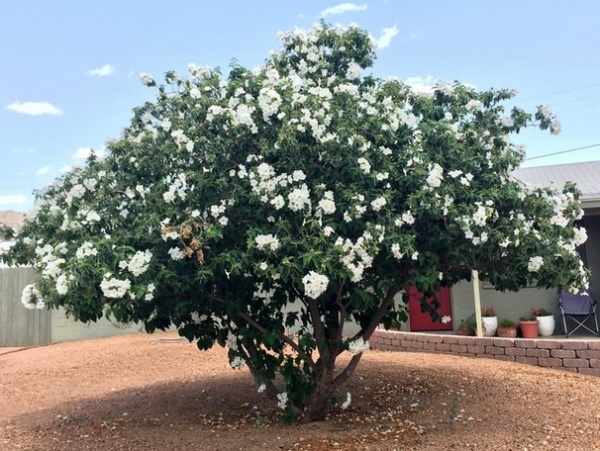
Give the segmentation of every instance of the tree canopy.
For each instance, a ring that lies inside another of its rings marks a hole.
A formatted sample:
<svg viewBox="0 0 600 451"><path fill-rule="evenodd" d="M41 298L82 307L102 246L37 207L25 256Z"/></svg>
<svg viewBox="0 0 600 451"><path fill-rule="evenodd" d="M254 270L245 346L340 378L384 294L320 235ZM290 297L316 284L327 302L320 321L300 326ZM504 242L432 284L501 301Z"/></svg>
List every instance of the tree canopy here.
<svg viewBox="0 0 600 451"><path fill-rule="evenodd" d="M280 35L282 47L254 71L234 65L225 77L219 70L190 65L188 76L168 72L163 85L144 74L141 81L156 91L156 99L135 109L133 119L120 138L107 142L107 157L90 159L39 194L39 204L19 232L16 243L5 259L15 264L34 264L38 274L35 285L27 288L22 301L28 306L63 307L79 321L95 321L104 314L120 322L142 322L148 332L172 326L203 349L227 344L232 367L247 364L259 387L291 417L311 420L323 418L340 385L351 376L377 325L407 320L402 294L412 285L428 296L469 277L473 268L500 290L517 290L531 284L542 287L581 287L588 278L575 248L586 240L585 230L572 226L582 215L576 187L568 185L561 192L524 186L510 175L524 158L524 150L510 141L509 136L532 124L557 133L561 126L547 106L528 113L516 107L509 110L503 105L515 95L511 90L478 91L466 85L439 83L428 93L417 93L397 79L379 79L365 73L375 60L375 46L368 33L356 27L344 28L321 23L308 30L298 30ZM336 358L345 351L353 355L346 368L336 368ZM348 336L347 321L355 321L357 332Z"/></svg>

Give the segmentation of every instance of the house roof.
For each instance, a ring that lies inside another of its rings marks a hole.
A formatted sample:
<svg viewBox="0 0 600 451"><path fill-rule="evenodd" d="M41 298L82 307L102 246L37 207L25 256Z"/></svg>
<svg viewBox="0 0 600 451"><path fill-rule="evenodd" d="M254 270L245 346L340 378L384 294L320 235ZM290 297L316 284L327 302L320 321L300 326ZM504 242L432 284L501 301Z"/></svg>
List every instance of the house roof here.
<svg viewBox="0 0 600 451"><path fill-rule="evenodd" d="M551 187L557 189L561 189L566 182L575 182L582 193L581 200L583 204L600 200L600 161L584 162L525 168L519 168L513 173L516 178L537 187Z"/></svg>

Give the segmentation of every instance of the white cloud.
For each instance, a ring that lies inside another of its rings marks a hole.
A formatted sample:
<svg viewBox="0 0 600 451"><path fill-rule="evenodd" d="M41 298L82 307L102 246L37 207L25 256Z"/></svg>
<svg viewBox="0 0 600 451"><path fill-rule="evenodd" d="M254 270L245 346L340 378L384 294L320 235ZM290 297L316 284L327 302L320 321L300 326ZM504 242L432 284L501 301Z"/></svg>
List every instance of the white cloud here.
<svg viewBox="0 0 600 451"><path fill-rule="evenodd" d="M29 198L25 195L21 194L18 194L14 195L0 195L0 206L15 205L21 205L26 204L29 202Z"/></svg>
<svg viewBox="0 0 600 451"><path fill-rule="evenodd" d="M106 64L98 68L92 69L88 71L88 75L92 77L103 77L108 76L114 74L116 69L114 65Z"/></svg>
<svg viewBox="0 0 600 451"><path fill-rule="evenodd" d="M97 149L93 149L88 147L79 147L72 156L73 159L78 160L84 160L88 158L93 151L96 156L100 158L104 157L107 154L104 148Z"/></svg>
<svg viewBox="0 0 600 451"><path fill-rule="evenodd" d="M407 85L411 86L414 92L422 94L433 94L434 87L437 83L438 79L430 75L424 77L417 76L415 77L409 77L403 82Z"/></svg>
<svg viewBox="0 0 600 451"><path fill-rule="evenodd" d="M37 152L37 149L33 148L28 148L26 149L16 149L12 150L13 153L20 154L31 154Z"/></svg>
<svg viewBox="0 0 600 451"><path fill-rule="evenodd" d="M70 165L64 165L58 170L62 173L65 173L70 171L72 168L72 166Z"/></svg>
<svg viewBox="0 0 600 451"><path fill-rule="evenodd" d="M390 45L393 38L398 34L398 30L395 25L392 27L387 27L382 30L382 34L379 39L376 39L377 43L377 48L382 49L386 48Z"/></svg>
<svg viewBox="0 0 600 451"><path fill-rule="evenodd" d="M367 10L367 4L360 5L353 3L342 3L326 9L320 12L320 17L322 18L326 17L330 15L335 15L342 14L353 11L362 11Z"/></svg>
<svg viewBox="0 0 600 451"><path fill-rule="evenodd" d="M62 115L63 111L58 108L50 103L46 102L15 102L5 107L8 109L20 113L30 115L42 115L46 114L51 115Z"/></svg>
<svg viewBox="0 0 600 451"><path fill-rule="evenodd" d="M35 176L37 177L48 174L50 171L51 167L50 166L46 166L41 168L36 171Z"/></svg>

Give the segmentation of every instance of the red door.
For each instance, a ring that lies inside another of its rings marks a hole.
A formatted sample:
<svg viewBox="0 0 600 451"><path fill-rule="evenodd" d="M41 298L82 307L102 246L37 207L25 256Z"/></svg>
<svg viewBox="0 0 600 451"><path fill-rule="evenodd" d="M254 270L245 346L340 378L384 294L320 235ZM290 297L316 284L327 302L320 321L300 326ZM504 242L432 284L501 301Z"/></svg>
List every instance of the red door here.
<svg viewBox="0 0 600 451"><path fill-rule="evenodd" d="M440 321L433 321L429 313L421 311L421 301L422 293L418 292L416 287L411 287L408 292L409 298L408 304L409 310L410 331L416 331L452 330L452 320L444 324ZM436 294L440 304L438 311L440 315L451 317L451 296L449 287L444 287ZM426 302L431 303L432 298L428 298Z"/></svg>

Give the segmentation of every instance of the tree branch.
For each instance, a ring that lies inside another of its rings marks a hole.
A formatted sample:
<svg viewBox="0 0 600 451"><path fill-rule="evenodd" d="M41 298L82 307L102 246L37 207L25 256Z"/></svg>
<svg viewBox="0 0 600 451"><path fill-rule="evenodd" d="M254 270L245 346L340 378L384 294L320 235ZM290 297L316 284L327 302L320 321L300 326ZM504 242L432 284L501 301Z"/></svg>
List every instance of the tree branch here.
<svg viewBox="0 0 600 451"><path fill-rule="evenodd" d="M316 370L316 364L308 354L304 352L296 342L285 334L280 334L280 337L284 343L288 344L304 361L306 361L313 370ZM247 314L243 312L238 312L238 316L248 324L253 327L265 336L268 332L267 329L262 326L254 320ZM211 299L221 303L226 303L223 299L211 294L207 295Z"/></svg>
<svg viewBox="0 0 600 451"><path fill-rule="evenodd" d="M354 372L360 361L362 357L363 352L352 357L349 363L346 367L333 381L335 388L336 389L350 378Z"/></svg>

